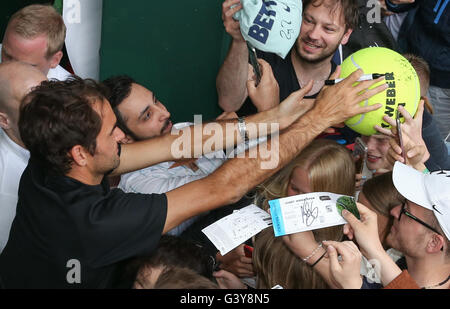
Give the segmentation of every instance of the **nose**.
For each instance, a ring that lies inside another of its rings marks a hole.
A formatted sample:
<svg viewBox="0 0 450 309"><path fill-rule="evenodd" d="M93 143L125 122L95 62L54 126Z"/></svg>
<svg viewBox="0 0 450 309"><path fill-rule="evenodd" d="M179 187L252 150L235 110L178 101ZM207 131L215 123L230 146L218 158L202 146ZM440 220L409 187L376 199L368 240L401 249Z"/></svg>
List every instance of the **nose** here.
<svg viewBox="0 0 450 309"><path fill-rule="evenodd" d="M394 207L390 210L390 213L394 218L398 220L398 219L400 216L401 209L402 205L398 205Z"/></svg>
<svg viewBox="0 0 450 309"><path fill-rule="evenodd" d="M317 24L312 27L312 28L308 33L309 38L312 40L319 40L320 38L320 30L318 25Z"/></svg>
<svg viewBox="0 0 450 309"><path fill-rule="evenodd" d="M118 127L117 126L114 130L114 140L115 138L116 142L118 142L125 138L125 135L123 131Z"/></svg>
<svg viewBox="0 0 450 309"><path fill-rule="evenodd" d="M372 150L376 149L376 142L375 138L371 137L369 137L366 142L366 145L368 150Z"/></svg>
<svg viewBox="0 0 450 309"><path fill-rule="evenodd" d="M162 122L162 121L166 121L170 116L171 115L170 113L163 104L159 103L161 104L155 105L155 112L159 113L158 114L158 118L157 119Z"/></svg>

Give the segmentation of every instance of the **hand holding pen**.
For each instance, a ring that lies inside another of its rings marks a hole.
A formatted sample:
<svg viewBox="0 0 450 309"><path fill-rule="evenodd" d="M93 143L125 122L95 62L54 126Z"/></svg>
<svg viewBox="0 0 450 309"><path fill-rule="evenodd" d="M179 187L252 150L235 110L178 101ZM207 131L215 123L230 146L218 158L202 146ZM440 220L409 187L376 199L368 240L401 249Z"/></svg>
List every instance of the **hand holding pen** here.
<svg viewBox="0 0 450 309"><path fill-rule="evenodd" d="M385 74L374 73L372 74L365 74L360 77L357 81L361 81L374 80L383 76L385 76ZM344 80L344 78L339 78L337 79L329 80L325 80L325 85L334 85Z"/></svg>
<svg viewBox="0 0 450 309"><path fill-rule="evenodd" d="M396 125L397 133L396 138L397 136L397 142L401 149L401 154L404 160L405 164L406 164L406 155L404 146L403 141L401 125L400 117L400 113L398 109L396 111Z"/></svg>
<svg viewBox="0 0 450 309"><path fill-rule="evenodd" d="M387 156L392 165L396 160L406 164L409 163L414 166L418 163L424 163L428 160L430 156L425 143L422 137L422 119L424 108L424 104L421 100L416 113L413 118L410 113L402 106L398 106L398 110L405 120L401 125L402 141L404 145L404 151L402 150L397 137L397 121L386 115L382 119L391 126L391 129L381 127L377 125L374 127L378 132L391 137L392 139L391 149L389 150L390 156ZM409 161L405 161L403 154L404 154Z"/></svg>

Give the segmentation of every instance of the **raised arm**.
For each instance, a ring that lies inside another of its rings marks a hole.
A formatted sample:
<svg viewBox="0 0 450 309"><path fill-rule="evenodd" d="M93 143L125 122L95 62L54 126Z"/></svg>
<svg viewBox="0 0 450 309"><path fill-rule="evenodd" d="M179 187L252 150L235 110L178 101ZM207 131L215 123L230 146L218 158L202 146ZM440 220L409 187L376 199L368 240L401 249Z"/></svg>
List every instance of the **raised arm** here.
<svg viewBox="0 0 450 309"><path fill-rule="evenodd" d="M396 122L391 117L385 116L382 119L391 125L391 130L385 129L377 125L375 127L376 130L381 133L391 137L390 142L390 148L387 155L388 161L393 165L397 161L410 165L417 169L422 171L425 170L425 162L430 158L430 154L428 150L425 142L422 137L422 118L424 110L424 103L421 99L419 103L418 110L413 118L403 106L399 106L399 110L406 121L401 125L402 131L402 140L407 161L408 162L404 162L401 148L398 144L398 140Z"/></svg>
<svg viewBox="0 0 450 309"><path fill-rule="evenodd" d="M248 76L248 53L245 41L240 32L239 22L233 19L232 15L243 8L239 0L225 0L222 5L222 17L226 32L232 36L232 42L227 55L218 73L216 80L216 84L218 96L218 104L224 111L229 112L238 111L247 97L246 83ZM231 8L234 4L235 7Z"/></svg>
<svg viewBox="0 0 450 309"><path fill-rule="evenodd" d="M331 87L324 87L316 100L314 108L308 112L280 134L279 139L272 139L267 142L269 147L276 147L275 143L278 143L278 151L273 152L274 158L262 158L260 150L255 158L248 157L232 159L226 162L222 166L209 176L200 180L192 182L167 193L168 209L164 231L168 231L190 217L198 214L238 200L247 192L261 182L272 175L289 162L318 135L330 126L340 123L355 115L371 111L379 108L381 104L364 107L359 106L360 102L386 89L386 84L367 91L363 91L379 80L362 82L356 86L352 86L362 74L362 70L357 70L344 81ZM261 168L264 162L273 159L277 162L276 167L268 169Z"/></svg>
<svg viewBox="0 0 450 309"><path fill-rule="evenodd" d="M401 274L401 270L389 256L384 249L379 238L377 220L377 214L366 207L363 204L357 203L357 207L361 217L361 221L356 218L353 214L345 210L342 213L343 217L350 225L354 232L354 236L358 244L362 254L369 260L373 260L380 264L380 276L381 282L385 287L393 280Z"/></svg>
<svg viewBox="0 0 450 309"><path fill-rule="evenodd" d="M223 149L227 149L243 141L239 129L238 119L225 119L212 122L186 127L180 130L175 130L168 134L148 140L122 145L122 150L120 166L112 174L118 175L147 167L160 162L190 158L197 158L203 154ZM303 102L304 93L312 87L312 82L305 88L293 93L285 100L271 109L249 116L245 120L249 140L263 136L270 135L286 128L302 115L312 108L313 102ZM255 96L259 92L266 92L265 87L252 87ZM267 72L271 73L270 66L267 65Z"/></svg>

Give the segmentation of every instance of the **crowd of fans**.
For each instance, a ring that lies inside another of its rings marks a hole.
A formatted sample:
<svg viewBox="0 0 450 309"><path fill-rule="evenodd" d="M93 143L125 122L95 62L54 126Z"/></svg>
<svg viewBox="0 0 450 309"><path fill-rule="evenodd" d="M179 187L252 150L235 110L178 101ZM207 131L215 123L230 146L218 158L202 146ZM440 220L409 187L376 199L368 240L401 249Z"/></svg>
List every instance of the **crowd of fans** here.
<svg viewBox="0 0 450 309"><path fill-rule="evenodd" d="M338 288L361 289L396 288L448 289L450 285L450 162L446 140L450 130L450 49L448 1L422 0L379 0L385 17L362 42L361 0L303 0L303 17L297 41L285 59L268 52L256 51L262 74L260 83L255 82L252 68L248 63L248 49L234 14L243 8L240 0L224 0L222 7L222 16L225 29L232 39L228 54L217 75L218 104L225 112L209 123L199 124L187 123L173 124L168 110L155 94L127 75L114 76L102 81L80 78L60 67L66 30L62 17L49 5L29 5L11 16L1 45L0 86L0 287L8 288L255 289L317 289ZM388 34L390 47L402 53L415 69L420 81L421 100L415 116L400 106L399 111L404 118L401 146L394 119L385 116L383 120L391 125L391 129L377 127L377 134L360 137L367 146L366 166L371 174L362 176L356 169L352 149L359 134L342 125L349 117L377 109L381 105L359 106L361 102L385 90L387 85L370 87L384 78L355 83L364 72L357 70L343 81L327 87L324 80L339 78L343 46L382 46ZM347 211L342 211L346 224L276 237L271 226L223 256L201 230L236 210L253 203L270 213L268 201L313 192L328 192L355 197L360 218ZM277 165L261 168L266 159L258 148L276 149ZM212 125L221 135L210 144L213 133L205 129ZM184 142L183 156L178 156L181 138ZM263 133L261 123L271 128Z"/></svg>

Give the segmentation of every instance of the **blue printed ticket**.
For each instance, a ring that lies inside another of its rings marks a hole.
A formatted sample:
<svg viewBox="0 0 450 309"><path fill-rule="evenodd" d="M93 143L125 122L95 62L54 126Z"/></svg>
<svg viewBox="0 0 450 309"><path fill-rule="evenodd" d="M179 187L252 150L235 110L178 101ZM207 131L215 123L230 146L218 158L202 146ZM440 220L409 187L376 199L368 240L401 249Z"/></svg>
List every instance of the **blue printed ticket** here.
<svg viewBox="0 0 450 309"><path fill-rule="evenodd" d="M296 233L345 224L346 222L341 215L342 209L346 209L352 212L359 219L359 214L353 197L325 192L316 192L312 193L304 194L269 201L270 209L275 237Z"/></svg>

